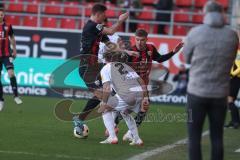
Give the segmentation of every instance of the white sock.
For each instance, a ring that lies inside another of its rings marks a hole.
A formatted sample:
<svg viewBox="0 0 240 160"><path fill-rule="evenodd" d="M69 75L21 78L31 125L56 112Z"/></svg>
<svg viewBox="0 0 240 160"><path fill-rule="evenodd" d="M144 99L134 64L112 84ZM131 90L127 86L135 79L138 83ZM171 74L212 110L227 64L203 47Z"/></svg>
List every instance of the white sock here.
<svg viewBox="0 0 240 160"><path fill-rule="evenodd" d="M113 138L116 137L115 130L114 131L115 126L114 121L112 114L112 112L104 112L102 115L104 124L109 133L109 137Z"/></svg>
<svg viewBox="0 0 240 160"><path fill-rule="evenodd" d="M122 116L128 127L128 128L133 136L134 139L136 140L140 139L138 132L138 129L136 123L134 119L131 115L126 113L120 112Z"/></svg>

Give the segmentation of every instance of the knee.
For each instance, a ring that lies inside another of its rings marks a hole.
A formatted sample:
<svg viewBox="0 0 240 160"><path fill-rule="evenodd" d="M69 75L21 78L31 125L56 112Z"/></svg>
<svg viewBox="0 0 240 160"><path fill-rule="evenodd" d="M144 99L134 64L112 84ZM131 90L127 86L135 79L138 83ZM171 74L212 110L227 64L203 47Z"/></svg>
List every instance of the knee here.
<svg viewBox="0 0 240 160"><path fill-rule="evenodd" d="M8 76L11 78L15 76L13 69L9 69L8 72Z"/></svg>

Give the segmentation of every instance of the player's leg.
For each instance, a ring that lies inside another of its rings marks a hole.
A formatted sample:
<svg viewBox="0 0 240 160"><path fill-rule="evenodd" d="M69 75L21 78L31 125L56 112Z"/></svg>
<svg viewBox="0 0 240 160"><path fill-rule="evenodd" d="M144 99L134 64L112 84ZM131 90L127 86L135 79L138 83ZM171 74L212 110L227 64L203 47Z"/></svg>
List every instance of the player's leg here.
<svg viewBox="0 0 240 160"><path fill-rule="evenodd" d="M94 96L93 98L89 99L87 103L84 108L80 114L73 117L73 124L74 128L83 128L85 118L90 114L92 110L100 104L100 100L96 99L98 98ZM79 134L81 134L80 132Z"/></svg>
<svg viewBox="0 0 240 160"><path fill-rule="evenodd" d="M19 98L18 91L18 87L15 74L14 73L14 66L12 62L9 57L7 57L3 59L3 63L8 73L8 75L10 79L10 83L14 96L14 101L18 104L22 104L22 100Z"/></svg>
<svg viewBox="0 0 240 160"><path fill-rule="evenodd" d="M240 78L236 77L235 77L231 79L230 84L230 94L228 98L228 105L231 115L231 121L226 125L224 126L228 128L228 127L232 127L236 129L238 128L240 124L239 111L234 102L236 100L238 93L238 92L240 88Z"/></svg>
<svg viewBox="0 0 240 160"><path fill-rule="evenodd" d="M108 131L109 135L109 136L106 140L99 142L102 144L116 144L118 143L118 139L115 133L114 127L115 128L114 120L112 115L112 111L107 111L102 114L104 124Z"/></svg>
<svg viewBox="0 0 240 160"><path fill-rule="evenodd" d="M143 104L142 103L140 112L138 112L135 118L135 120L138 128L144 120L145 117L149 108L149 104L147 105Z"/></svg>
<svg viewBox="0 0 240 160"><path fill-rule="evenodd" d="M135 117L135 121L138 128L144 120L146 115L149 108L149 105L146 105L142 103L141 105L141 109L137 114ZM130 130L129 130L124 134L123 139L125 141L132 141L133 138Z"/></svg>
<svg viewBox="0 0 240 160"><path fill-rule="evenodd" d="M120 112L128 127L128 128L130 131L133 137L133 139L131 143L129 144L132 145L143 145L143 141L140 138L138 133L138 129L135 121L131 115L126 111L122 111Z"/></svg>
<svg viewBox="0 0 240 160"><path fill-rule="evenodd" d="M1 80L1 73L0 75L0 111L3 109L4 105L3 91L3 88ZM2 70L2 58L0 58L0 73Z"/></svg>
<svg viewBox="0 0 240 160"><path fill-rule="evenodd" d="M99 97L96 97L100 94L99 93L95 88L101 87L99 86L101 85L100 83L98 87L95 83L86 83L87 86L92 93L93 91L94 97L90 98L84 107L81 113L80 114L73 117L73 121L74 127L81 127L84 123L84 121L89 114L90 114L93 109L97 107L100 103ZM83 78L85 82L91 80L87 79L90 77L87 74L87 69L89 69L85 66L79 68L79 76Z"/></svg>
<svg viewBox="0 0 240 160"><path fill-rule="evenodd" d="M203 128L204 121L207 113L207 107L209 103L206 98L202 98L189 94L188 95L187 107L188 119L188 123L187 121L188 129L188 133L189 147L188 145L189 153L189 160L202 160L201 145L201 136Z"/></svg>
<svg viewBox="0 0 240 160"><path fill-rule="evenodd" d="M227 102L226 98L217 98L219 99L214 99L211 104L211 107L208 108L208 113L210 126L210 130L211 148L211 160L223 160L223 152L224 148L223 143L223 127L226 114L227 106Z"/></svg>
<svg viewBox="0 0 240 160"><path fill-rule="evenodd" d="M100 104L100 100L95 96L90 99L88 101L84 107L82 111L79 115L78 118L82 121L84 121L88 115L89 115L92 110Z"/></svg>
<svg viewBox="0 0 240 160"><path fill-rule="evenodd" d="M118 111L114 111L113 110L112 115L114 122L114 129L116 134L118 134L119 130L119 128L117 126L118 122L117 124L115 123L116 117L119 116L117 115L121 113ZM109 133L107 129L105 131L105 136L108 137L109 135ZM121 115L121 117L122 117L122 116Z"/></svg>
<svg viewBox="0 0 240 160"><path fill-rule="evenodd" d="M98 111L101 112L103 112L103 120L106 128L108 132L109 136L105 141L100 142L100 143L105 144L105 143L116 144L118 141L115 130L115 125L113 116L113 112L117 110L119 106L119 108L121 108L126 106L126 104L125 103L123 107L122 104L122 102L118 97L116 94L114 96L112 95L109 97L106 105L102 107L102 106L100 107Z"/></svg>

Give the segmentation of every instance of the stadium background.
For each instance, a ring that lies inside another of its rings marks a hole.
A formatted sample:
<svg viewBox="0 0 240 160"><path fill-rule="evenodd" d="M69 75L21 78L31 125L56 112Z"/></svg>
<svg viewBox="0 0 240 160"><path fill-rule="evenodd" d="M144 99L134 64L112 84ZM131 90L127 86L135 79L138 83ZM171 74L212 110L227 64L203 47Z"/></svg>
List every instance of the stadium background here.
<svg viewBox="0 0 240 160"><path fill-rule="evenodd" d="M136 154L162 146L174 143L178 140L186 137L186 128L184 119L177 121L169 119L168 115L180 114L180 118L185 118L185 114L184 104L186 101L186 96L165 95L150 99L158 104L151 105L149 116L140 132L146 144L144 148L131 148L121 142L119 146L102 146L97 143L103 139L103 126L97 121L87 122L90 129L90 135L87 141L77 141L71 136L72 125L58 120L53 115L53 106L63 98L87 98L89 93L75 93L68 89L63 96L52 92L49 88L48 80L53 70L65 62L71 57L78 55L80 47L81 30L89 15L93 2L73 0L2 0L0 3L6 11L6 20L13 25L16 37L18 58L14 61L15 65L17 78L19 85L19 92L23 95L24 104L21 108L14 104L10 96L6 96L6 108L0 114L0 124L1 128L0 137L0 159L6 160L17 159L100 159L126 159ZM141 0L143 7L142 9L131 9L131 11L141 13L134 19L130 18L126 23L119 31L119 35L132 42L133 34L129 27L129 23L136 23L138 27L146 29L150 33L149 38L149 43L154 43L160 53L166 53L172 49L179 41L183 40L190 28L201 23L203 18L202 7L207 0L174 0L174 5L172 11L164 11L154 10L158 0ZM239 0L217 0L225 6L227 22L231 27L239 32L240 16L239 10L240 4ZM239 159L239 153L233 153L239 146L239 131L226 130L225 135L225 140L226 156L228 160L235 160ZM186 144L183 144L169 151L164 152L161 156L158 155L148 158L152 160L164 159L169 160L185 160L187 156ZM172 76L177 73L179 65L183 62L183 58L182 53L179 53L170 60L163 64L170 69L171 75L167 81L175 85L171 80ZM130 9L121 8L112 1L105 2L108 8L107 14L109 17L110 24L114 23L119 13ZM169 22L156 21L156 13L171 13L171 18ZM6 72L2 71L2 79L5 93L10 93L9 81ZM66 83L72 83L79 84L79 77L75 71L67 79ZM84 100L77 100L71 111L78 112L85 102ZM210 147L208 142L205 137L203 140L203 148L204 156L206 159ZM158 34L156 29L158 24L165 24L167 33L163 35ZM121 123L120 137L126 132L126 127ZM240 100L236 102L240 107Z"/></svg>
<svg viewBox="0 0 240 160"><path fill-rule="evenodd" d="M91 8L94 3L93 1L70 1L52 0L48 1L40 0L10 0L1 2L6 12L6 21L13 24L15 32L17 44L18 59L14 62L16 66L17 79L20 86L19 92L25 95L54 96L60 96L49 90L48 80L53 70L63 63L69 58L78 55L80 48L81 29L89 17ZM108 8L107 13L110 25L116 21L119 14L125 11L137 12L139 16L132 17L123 25L119 31L119 35L126 41L130 40L133 44L133 35L129 27L132 23L136 24L138 28L145 28L150 34L148 43L153 43L162 54L169 53L179 41L184 40L184 36L190 28L202 23L203 17L202 8L206 0L175 0L174 5L170 11L154 10L158 0L141 0L142 5L141 9L131 8L122 8L114 1L104 1ZM227 12L226 17L228 24L233 28L238 29L238 16L237 7L240 1L219 0ZM176 85L172 80L172 76L178 72L178 67L184 62L182 53L179 53L170 60L162 64L170 69L170 76L167 80L174 86ZM152 102L173 103L182 104L186 102L186 96L170 95L163 95L165 96L153 97ZM170 21L164 22L156 20L157 13L171 13ZM159 24L165 24L166 35L160 35L156 32ZM78 75L76 70L68 79L68 81L77 84ZM86 98L86 93L83 95L74 95L66 91L65 97L82 98ZM3 72L3 83L5 85L9 83L6 72ZM4 93L11 92L9 86L4 86ZM237 100L238 107L240 102Z"/></svg>

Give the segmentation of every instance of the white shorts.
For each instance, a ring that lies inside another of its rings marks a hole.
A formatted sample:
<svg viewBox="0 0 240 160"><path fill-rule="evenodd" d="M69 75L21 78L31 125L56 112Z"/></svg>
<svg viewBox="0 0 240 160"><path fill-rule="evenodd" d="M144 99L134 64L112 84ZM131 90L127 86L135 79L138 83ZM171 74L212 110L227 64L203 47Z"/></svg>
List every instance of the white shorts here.
<svg viewBox="0 0 240 160"><path fill-rule="evenodd" d="M108 105L113 108L113 109L117 111L121 111L130 110L136 113L138 113L140 109L142 100L143 98L141 93L137 93L137 92L133 94L130 94L126 95L127 99L125 97L124 100L117 94L113 95L115 96L110 96L108 100L107 105Z"/></svg>

